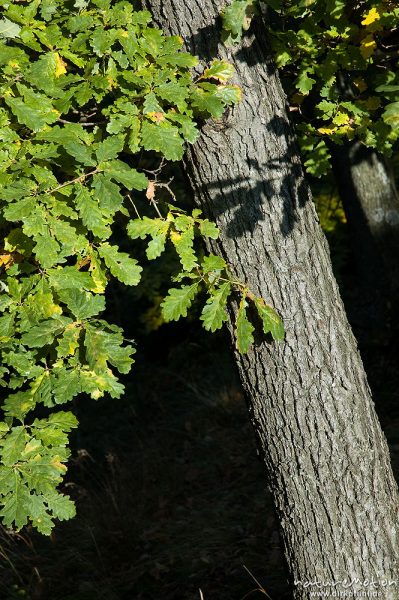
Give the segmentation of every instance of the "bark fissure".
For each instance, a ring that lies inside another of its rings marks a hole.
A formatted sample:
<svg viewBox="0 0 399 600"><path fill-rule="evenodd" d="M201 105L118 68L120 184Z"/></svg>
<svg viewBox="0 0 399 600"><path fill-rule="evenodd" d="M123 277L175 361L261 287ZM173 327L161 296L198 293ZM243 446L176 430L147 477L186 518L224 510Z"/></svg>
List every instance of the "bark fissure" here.
<svg viewBox="0 0 399 600"><path fill-rule="evenodd" d="M244 92L243 101L218 123L206 122L198 142L187 150L185 165L198 205L216 221L221 231L221 239L212 246L227 259L235 275L282 314L287 331L285 342L278 344L261 339L246 356L235 355L268 474L269 484L279 518L292 581L336 581L344 579L393 579L398 575L397 490L390 465L388 448L376 416L363 366L333 277L327 244L320 227L305 179L286 110L284 94L266 47L262 22L256 23L237 49L228 50L218 44L217 16L223 2L191 0L145 0L144 4L152 11L156 23L170 33L182 35L189 50L207 60L211 50L234 63L237 71L236 79ZM309 598L309 590L297 584L293 592L296 599ZM398 598L396 588L384 590L387 599Z"/></svg>

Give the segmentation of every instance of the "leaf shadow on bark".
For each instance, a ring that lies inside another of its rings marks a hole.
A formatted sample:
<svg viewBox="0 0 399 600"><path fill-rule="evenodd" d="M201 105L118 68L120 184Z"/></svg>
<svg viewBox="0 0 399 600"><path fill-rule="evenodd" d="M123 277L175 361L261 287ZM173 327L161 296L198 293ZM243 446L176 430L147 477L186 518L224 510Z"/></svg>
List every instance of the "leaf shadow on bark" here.
<svg viewBox="0 0 399 600"><path fill-rule="evenodd" d="M262 162L252 157L247 158L246 163L248 174L229 179L219 179L196 188L197 193L206 203L208 216L218 220L224 213L228 213L228 218L224 228L226 236L230 238L242 237L247 233L253 233L260 222L268 219L276 204L277 197L280 204L280 232L285 238L290 235L299 219L298 212L311 198L303 174L301 165L290 160L292 149L288 146L286 156L279 159L272 159ZM283 130L280 122L285 120L275 117L266 127L274 132ZM283 170L284 176L280 177Z"/></svg>
<svg viewBox="0 0 399 600"><path fill-rule="evenodd" d="M220 42L221 20L219 16L213 24L200 28L187 39L185 41L185 45L188 51L198 56L201 61L209 62L219 55Z"/></svg>
<svg viewBox="0 0 399 600"><path fill-rule="evenodd" d="M223 215L225 235L230 238L241 237L248 233L253 233L258 223L266 220L277 207L280 213L280 232L285 238L290 235L299 219L298 212L311 198L301 163L296 159L298 151L287 111L274 115L263 125L266 131L257 131L253 134L259 136L261 145L266 146L267 140L275 140L275 144L284 149L277 157L273 157L271 150L265 148L258 154L255 147L251 148L244 161L237 161L241 168L236 170L241 174L235 178L225 179L215 178L214 182L196 188L197 194L202 198L201 205L206 204L208 216L217 220ZM219 17L210 25L197 29L186 43L188 49L196 54L203 61L208 61L218 56L234 62L238 72L253 68L253 84L262 90L267 79L274 76L276 70L265 33L267 29L262 16L258 15L252 22L250 29L244 35L237 51L233 48L226 49L220 42L221 23ZM237 126L241 128L240 122L247 111L246 103L251 101L246 94L246 81L238 76L237 83L244 88L243 99L239 105L228 109L220 120L207 122L203 130L210 144L214 143L214 137L226 136L221 143L229 142L229 130ZM191 170L190 162L195 159L195 154L189 151L185 166L187 171ZM244 138L248 132L242 129ZM248 96L252 93L249 88Z"/></svg>

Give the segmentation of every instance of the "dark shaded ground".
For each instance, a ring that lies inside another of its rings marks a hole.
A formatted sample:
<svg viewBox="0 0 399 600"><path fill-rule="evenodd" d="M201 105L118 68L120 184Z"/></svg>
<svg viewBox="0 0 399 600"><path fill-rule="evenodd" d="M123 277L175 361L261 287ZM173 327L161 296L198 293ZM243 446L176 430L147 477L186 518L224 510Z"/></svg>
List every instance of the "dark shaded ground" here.
<svg viewBox="0 0 399 600"><path fill-rule="evenodd" d="M173 349L164 364L137 366L126 399L119 401L87 401L80 409L81 429L73 444L75 449L66 490L77 500L78 518L58 525L51 539L27 531L2 541L3 562L0 598L6 600L17 598L67 600L200 599L200 588L204 599L240 599L257 587L245 567L257 578L273 599L283 598L285 589L283 566L276 525L265 486L262 466L258 458L243 399L225 348L227 342L223 336L206 349L208 337L194 332L197 342L183 342ZM258 591L250 597L265 597Z"/></svg>

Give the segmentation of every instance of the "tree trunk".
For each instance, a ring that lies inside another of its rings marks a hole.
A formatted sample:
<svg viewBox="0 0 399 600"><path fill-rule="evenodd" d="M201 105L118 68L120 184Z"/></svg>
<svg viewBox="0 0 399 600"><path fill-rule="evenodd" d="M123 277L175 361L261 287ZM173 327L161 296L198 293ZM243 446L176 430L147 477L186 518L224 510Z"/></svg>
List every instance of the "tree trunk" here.
<svg viewBox="0 0 399 600"><path fill-rule="evenodd" d="M264 23L255 21L239 47L228 50L219 45L218 14L225 0L144 0L144 4L152 11L155 23L169 33L182 35L189 50L206 60L216 56L229 59L237 69L236 81L244 91L243 101L222 119L205 123L199 141L187 150L185 166L198 204L220 227L221 237L214 248L228 261L237 277L276 308L283 317L287 334L283 344L260 339L247 356L235 355L267 469L269 484L278 513L295 599L309 598L314 582L337 582L335 589L344 590L340 580L360 579L349 590L362 589L363 580L396 579L399 553L397 533L398 499L386 442L376 415L363 367L332 272L327 243L319 225L308 187L303 177L300 160L287 114L284 94L266 46ZM391 586L382 589L385 599L398 599L398 588Z"/></svg>
<svg viewBox="0 0 399 600"><path fill-rule="evenodd" d="M394 182L382 157L359 142L354 142L341 146L331 145L333 171L344 207L350 229L358 280L356 315L353 322L368 336L374 331L373 338L378 338L385 335L390 315L396 315L399 303L399 197Z"/></svg>

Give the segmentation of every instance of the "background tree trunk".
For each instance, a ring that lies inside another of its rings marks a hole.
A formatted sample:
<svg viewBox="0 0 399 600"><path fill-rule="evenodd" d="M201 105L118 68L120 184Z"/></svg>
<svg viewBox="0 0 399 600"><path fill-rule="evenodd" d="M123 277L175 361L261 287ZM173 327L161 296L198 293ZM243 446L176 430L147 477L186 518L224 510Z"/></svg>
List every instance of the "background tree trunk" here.
<svg viewBox="0 0 399 600"><path fill-rule="evenodd" d="M266 47L264 24L255 22L239 46L229 51L219 45L218 18L224 0L144 0L144 4L152 11L155 23L169 33L183 35L189 50L206 60L217 56L229 59L237 69L237 82L244 91L243 101L219 121L205 123L199 142L187 150L186 167L199 206L216 221L221 230L221 239L214 247L229 263L237 276L277 309L283 317L287 332L285 342L278 344L260 339L247 356L235 355L267 469L269 484L277 510L296 599L309 598L309 589L293 582L326 581L348 579L393 579L398 575L397 488L392 473L387 445L375 413L362 363L333 277L327 244L318 222L287 116L283 91ZM384 598L397 599L397 587L384 588Z"/></svg>
<svg viewBox="0 0 399 600"><path fill-rule="evenodd" d="M399 197L394 181L383 158L371 149L357 141L340 146L331 144L333 171L351 232L351 237L358 279L357 313L354 317L354 323L359 326L365 336L371 336L377 340L386 336L390 315L396 315L399 303Z"/></svg>

